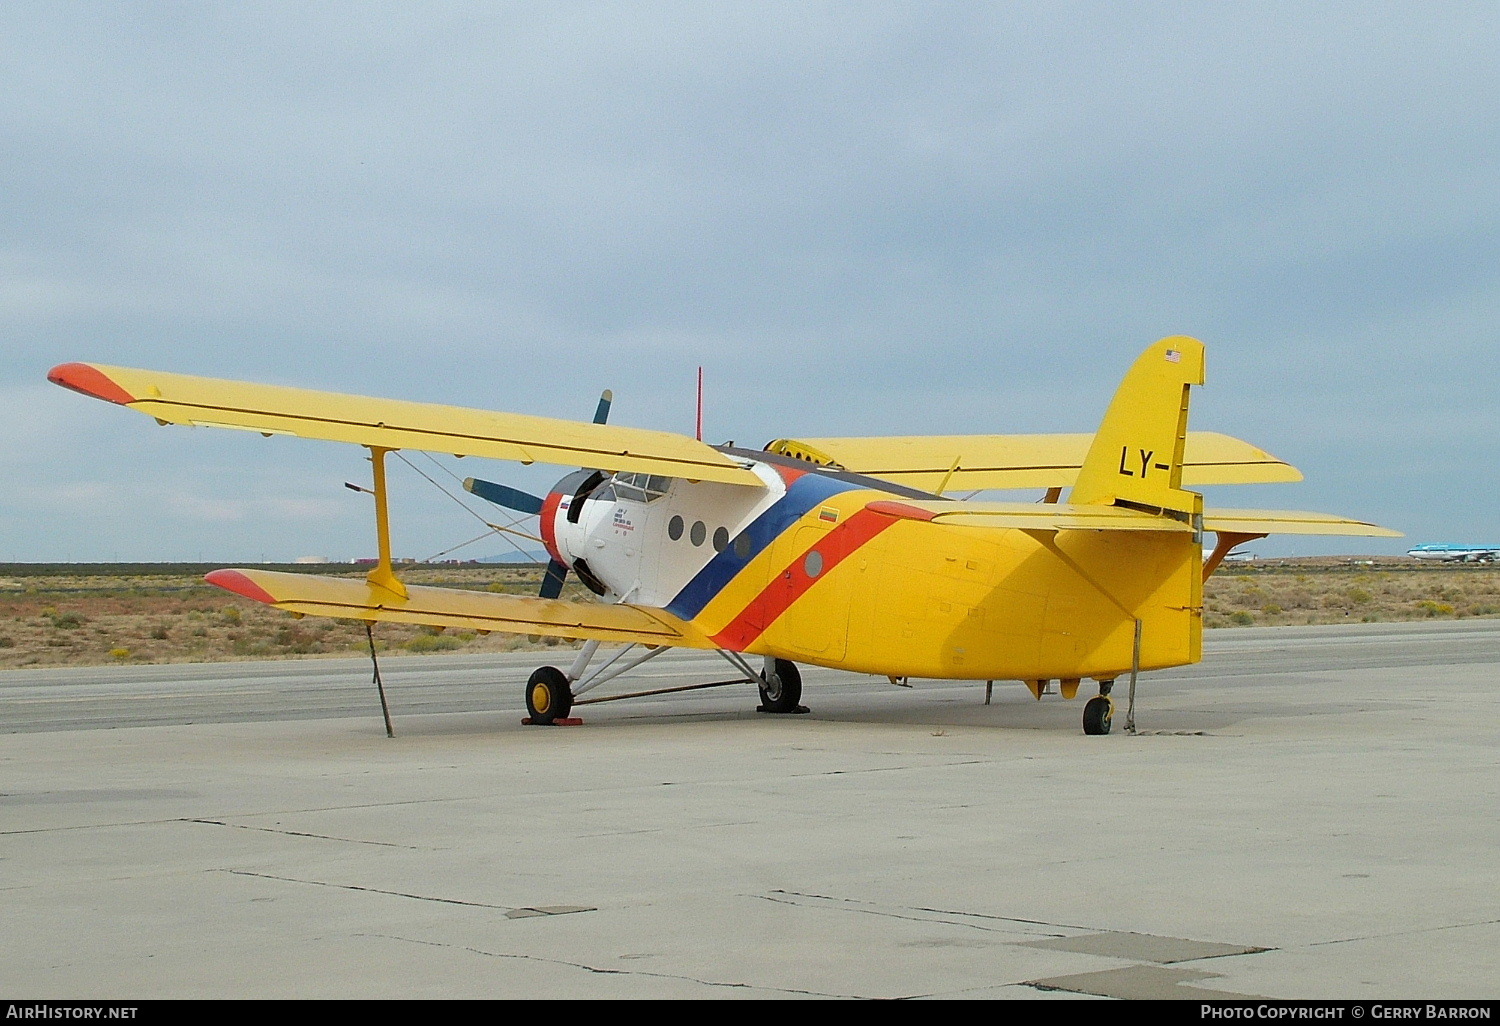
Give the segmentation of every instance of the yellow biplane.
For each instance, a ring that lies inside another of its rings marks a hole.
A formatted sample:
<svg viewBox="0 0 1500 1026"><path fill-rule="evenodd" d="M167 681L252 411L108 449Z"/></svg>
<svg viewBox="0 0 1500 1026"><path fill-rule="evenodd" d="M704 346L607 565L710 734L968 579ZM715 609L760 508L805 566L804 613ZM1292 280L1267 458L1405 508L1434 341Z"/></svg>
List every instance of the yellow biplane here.
<svg viewBox="0 0 1500 1026"><path fill-rule="evenodd" d="M245 569L215 570L209 582L292 613L559 637L586 641L569 671L540 667L525 687L531 723L556 723L568 717L576 696L674 646L718 650L759 690L765 712L802 712L799 662L887 677L1023 681L1039 699L1053 681L1071 699L1084 678L1098 682L1099 694L1084 705L1084 731L1107 734L1114 714L1110 688L1120 675L1192 663L1200 659L1204 581L1235 545L1274 533L1398 536L1397 532L1350 519L1307 512L1207 509L1191 486L1298 481L1299 471L1245 441L1187 429L1190 387L1204 382L1204 348L1198 340L1171 336L1149 347L1130 368L1096 434L780 439L757 451L605 423L606 400L592 424L78 363L53 368L50 381L134 409L165 423L218 426L353 443L372 453L379 561L364 580ZM391 562L383 457L402 449L577 467L544 498L471 479L469 490L538 518L551 563L539 597L406 585ZM947 492L1045 488L1040 502L957 501ZM569 572L603 600L578 602L557 597ZM588 672L600 643L624 644L623 652ZM1218 537L1211 555L1204 557L1204 534Z"/></svg>

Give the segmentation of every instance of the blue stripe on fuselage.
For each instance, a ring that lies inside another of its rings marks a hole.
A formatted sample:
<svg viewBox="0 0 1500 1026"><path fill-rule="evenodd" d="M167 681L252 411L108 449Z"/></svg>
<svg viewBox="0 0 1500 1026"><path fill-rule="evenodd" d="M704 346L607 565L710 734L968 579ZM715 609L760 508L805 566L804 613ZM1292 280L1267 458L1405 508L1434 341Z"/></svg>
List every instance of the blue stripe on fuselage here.
<svg viewBox="0 0 1500 1026"><path fill-rule="evenodd" d="M667 611L684 620L693 620L711 600L752 561L790 526L798 521L811 509L834 495L861 487L852 483L810 472L801 474L789 487L785 495L759 516L721 552L717 553L666 607ZM738 555L736 542L741 537L749 537L749 548L746 555Z"/></svg>

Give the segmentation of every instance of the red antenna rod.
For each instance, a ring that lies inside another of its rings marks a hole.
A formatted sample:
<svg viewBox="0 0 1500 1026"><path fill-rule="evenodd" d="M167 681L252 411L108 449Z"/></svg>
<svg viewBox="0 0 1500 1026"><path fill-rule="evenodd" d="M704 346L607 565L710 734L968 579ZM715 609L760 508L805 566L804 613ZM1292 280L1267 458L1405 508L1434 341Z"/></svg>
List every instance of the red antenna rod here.
<svg viewBox="0 0 1500 1026"><path fill-rule="evenodd" d="M697 373L697 398L696 439L701 442L703 438L703 368L700 366Z"/></svg>

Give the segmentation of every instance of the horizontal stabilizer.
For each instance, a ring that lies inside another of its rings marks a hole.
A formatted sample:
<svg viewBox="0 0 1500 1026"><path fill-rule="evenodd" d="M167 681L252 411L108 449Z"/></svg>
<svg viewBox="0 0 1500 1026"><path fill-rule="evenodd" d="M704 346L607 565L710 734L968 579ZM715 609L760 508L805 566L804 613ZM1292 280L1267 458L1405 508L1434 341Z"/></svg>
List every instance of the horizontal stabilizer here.
<svg viewBox="0 0 1500 1026"><path fill-rule="evenodd" d="M903 519L930 521L941 525L1048 532L1079 530L1143 531L1192 534L1194 529L1184 521L1123 508L1088 505L1031 503L920 501L902 499L898 501L883 500L869 503L869 511Z"/></svg>
<svg viewBox="0 0 1500 1026"><path fill-rule="evenodd" d="M1365 522L1316 512L1265 510L1207 509L1204 513L1204 529L1208 531L1237 534L1289 534L1388 537L1402 537L1403 533Z"/></svg>
<svg viewBox="0 0 1500 1026"><path fill-rule="evenodd" d="M1192 532L1192 526L1180 519L1118 507L1070 504L901 500L872 501L867 508L873 512L904 519L929 521L944 525L1032 531L1064 531L1068 530ZM1370 523L1315 512L1293 511L1212 509L1204 512L1203 527L1206 531L1239 534L1312 534L1377 537L1401 537L1400 533Z"/></svg>
<svg viewBox="0 0 1500 1026"><path fill-rule="evenodd" d="M641 472L698 480L763 487L761 480L741 463L692 438L677 434L609 425L333 393L83 363L71 363L52 368L48 380L76 391L138 410L164 423L224 427L396 449L409 449L513 461Z"/></svg>
<svg viewBox="0 0 1500 1026"><path fill-rule="evenodd" d="M1088 433L1058 434L819 438L780 441L783 446L811 452L850 471L928 491L1072 487L1095 436ZM1297 482L1303 477L1294 467L1250 443L1216 432L1188 431L1181 479L1184 486Z"/></svg>
<svg viewBox="0 0 1500 1026"><path fill-rule="evenodd" d="M385 621L552 637L699 648L716 647L683 621L662 610L630 605L570 601L446 588L407 585L404 598L361 577L345 578L248 569L223 569L205 575L208 583L293 613L370 621Z"/></svg>

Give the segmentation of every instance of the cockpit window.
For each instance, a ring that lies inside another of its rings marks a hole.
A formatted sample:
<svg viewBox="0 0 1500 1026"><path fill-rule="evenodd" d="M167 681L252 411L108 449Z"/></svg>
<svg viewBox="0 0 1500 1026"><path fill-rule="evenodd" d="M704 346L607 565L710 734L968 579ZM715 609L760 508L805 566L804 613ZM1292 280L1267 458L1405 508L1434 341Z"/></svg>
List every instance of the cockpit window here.
<svg viewBox="0 0 1500 1026"><path fill-rule="evenodd" d="M665 476L642 473L617 473L613 479L614 492L617 497L647 503L663 497L670 488L671 478Z"/></svg>

